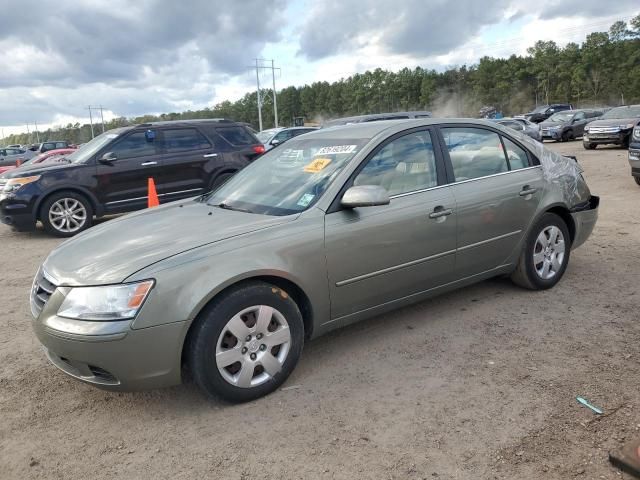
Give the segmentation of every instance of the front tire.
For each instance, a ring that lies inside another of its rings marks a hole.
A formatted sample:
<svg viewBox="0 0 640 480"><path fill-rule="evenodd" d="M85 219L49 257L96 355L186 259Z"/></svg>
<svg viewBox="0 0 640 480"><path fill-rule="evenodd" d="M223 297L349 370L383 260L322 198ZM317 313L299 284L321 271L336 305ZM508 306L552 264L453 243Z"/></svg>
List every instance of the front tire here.
<svg viewBox="0 0 640 480"><path fill-rule="evenodd" d="M597 146L597 144L591 143L587 143L583 142L583 145L584 149L590 150L594 150Z"/></svg>
<svg viewBox="0 0 640 480"><path fill-rule="evenodd" d="M299 308L287 292L276 286L263 282L252 282L224 293L202 312L193 328L188 346L188 361L191 373L197 385L210 397L216 397L235 403L250 401L273 392L286 380L298 362L304 344L304 325Z"/></svg>
<svg viewBox="0 0 640 480"><path fill-rule="evenodd" d="M53 194L45 200L40 210L40 219L46 231L49 233L59 237L71 237L90 227L93 221L93 209L91 203L81 194L71 191L64 191Z"/></svg>
<svg viewBox="0 0 640 480"><path fill-rule="evenodd" d="M552 213L545 213L535 224L527 236L516 270L512 273L511 278L514 283L524 288L535 290L550 289L558 283L566 270L570 255L571 241L568 229L562 218Z"/></svg>
<svg viewBox="0 0 640 480"><path fill-rule="evenodd" d="M640 185L640 177L633 177L637 185Z"/></svg>

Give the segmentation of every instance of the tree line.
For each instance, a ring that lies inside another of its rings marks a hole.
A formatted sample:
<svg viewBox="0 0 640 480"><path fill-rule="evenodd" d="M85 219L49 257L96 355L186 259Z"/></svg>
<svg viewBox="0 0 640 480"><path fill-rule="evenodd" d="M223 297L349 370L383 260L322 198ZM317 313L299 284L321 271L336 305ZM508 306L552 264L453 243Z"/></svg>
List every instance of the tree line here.
<svg viewBox="0 0 640 480"><path fill-rule="evenodd" d="M506 115L523 113L540 104L570 102L579 107L640 103L640 14L628 23L621 21L615 22L608 31L590 33L582 44L572 43L560 48L554 41L537 41L524 56L513 55L508 58L482 57L477 64L446 69L441 72L420 67L392 72L380 68L351 76L332 83L321 81L299 87L289 86L277 92L277 105L281 126L291 126L295 117L303 117L308 122L321 122L326 119L352 115L410 110L432 110L436 116L456 116L475 117L482 105L494 106ZM133 118L117 118L105 123L106 129L151 121L214 118L227 118L248 123L258 129L257 95L254 91L233 102L228 100L202 110L146 115ZM76 123L38 133L41 141L57 138L79 144L91 139L91 126ZM272 91L265 89L261 91L263 128L274 127ZM34 132L9 136L1 140L3 144L34 142ZM101 131L101 125L94 125L96 132Z"/></svg>

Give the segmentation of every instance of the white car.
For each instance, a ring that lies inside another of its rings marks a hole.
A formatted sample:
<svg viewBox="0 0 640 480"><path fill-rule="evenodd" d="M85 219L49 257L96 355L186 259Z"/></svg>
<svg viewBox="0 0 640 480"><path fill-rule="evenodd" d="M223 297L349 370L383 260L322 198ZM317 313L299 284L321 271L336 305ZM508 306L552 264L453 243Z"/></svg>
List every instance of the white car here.
<svg viewBox="0 0 640 480"><path fill-rule="evenodd" d="M281 127L264 130L256 134L259 141L263 143L266 151L267 151L274 147L283 143L291 138L316 130L317 130L317 127L296 127L286 128Z"/></svg>

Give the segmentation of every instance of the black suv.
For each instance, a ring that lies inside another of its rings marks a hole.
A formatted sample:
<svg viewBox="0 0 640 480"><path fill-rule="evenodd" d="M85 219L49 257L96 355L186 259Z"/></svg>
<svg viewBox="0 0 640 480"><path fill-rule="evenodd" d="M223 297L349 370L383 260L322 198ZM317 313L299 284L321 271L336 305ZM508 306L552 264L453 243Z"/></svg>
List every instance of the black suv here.
<svg viewBox="0 0 640 480"><path fill-rule="evenodd" d="M584 148L590 150L595 149L598 145L607 144L611 144L620 145L623 149L629 146L633 128L640 120L640 104L636 105L622 106L610 109L598 119L590 123L584 128L583 143Z"/></svg>
<svg viewBox="0 0 640 480"><path fill-rule="evenodd" d="M573 105L566 103L559 104L555 104L539 106L530 112L525 114L524 117L531 122L536 123L542 122L548 118L555 113L562 111L569 110L573 110Z"/></svg>
<svg viewBox="0 0 640 480"><path fill-rule="evenodd" d="M27 165L0 175L0 221L19 230L34 229L37 220L41 221L48 232L62 237L72 236L90 226L94 217L137 210L147 207L149 178L153 178L161 203L196 196L217 187L263 152L265 148L246 126L229 120L220 119L156 122L115 129L105 132L66 157L66 163Z"/></svg>

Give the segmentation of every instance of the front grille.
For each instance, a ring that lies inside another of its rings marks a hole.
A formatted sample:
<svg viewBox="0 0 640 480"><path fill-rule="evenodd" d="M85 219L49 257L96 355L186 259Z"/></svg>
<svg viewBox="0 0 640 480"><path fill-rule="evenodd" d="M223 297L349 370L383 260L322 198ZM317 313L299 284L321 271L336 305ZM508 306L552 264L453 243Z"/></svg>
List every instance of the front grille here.
<svg viewBox="0 0 640 480"><path fill-rule="evenodd" d="M31 296L30 301L32 314L34 317L38 317L44 307L52 294L54 293L57 287L54 282L55 282L50 276L46 274L42 268L36 274L31 291Z"/></svg>
<svg viewBox="0 0 640 480"><path fill-rule="evenodd" d="M620 131L619 127L597 127L593 126L588 129L588 133L591 134L612 133L617 133Z"/></svg>

